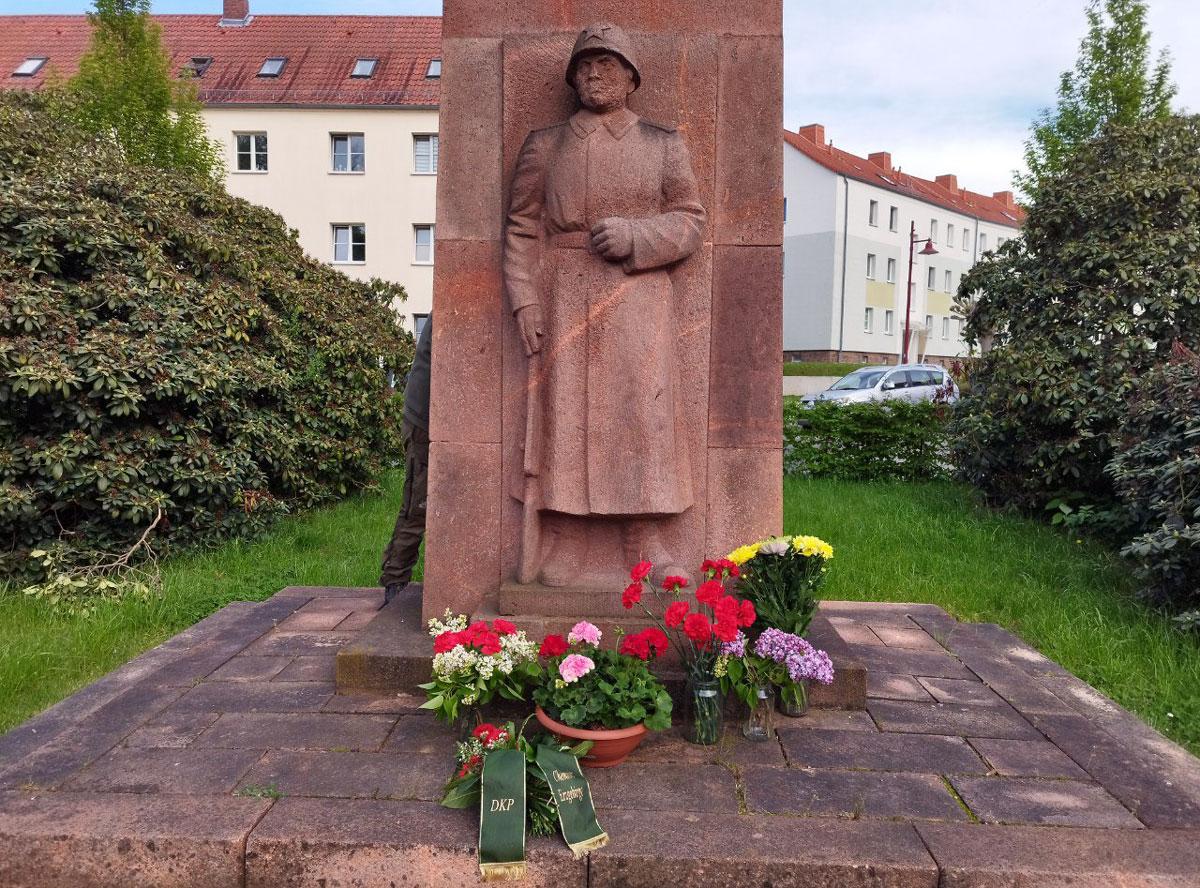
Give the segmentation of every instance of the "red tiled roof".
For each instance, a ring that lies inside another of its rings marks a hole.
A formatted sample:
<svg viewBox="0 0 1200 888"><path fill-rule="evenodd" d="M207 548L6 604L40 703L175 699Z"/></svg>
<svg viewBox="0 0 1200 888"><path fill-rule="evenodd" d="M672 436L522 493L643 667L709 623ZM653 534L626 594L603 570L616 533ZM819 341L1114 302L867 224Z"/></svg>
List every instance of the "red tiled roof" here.
<svg viewBox="0 0 1200 888"><path fill-rule="evenodd" d="M207 15L157 15L152 18L162 27L163 41L176 72L193 57L212 56L212 64L198 81L201 100L208 104L360 105L437 107L439 99L438 80L425 78L430 60L441 56L441 17L389 16L289 16L257 15L244 27L220 27L220 14ZM51 69L66 77L73 75L90 39L91 27L85 16L31 16L0 16L0 88L39 88ZM48 63L33 77L13 77L12 73L27 57L46 56ZM283 73L275 79L256 76L266 57L288 57ZM379 60L372 78L350 78L350 73L357 58L375 58Z"/></svg>
<svg viewBox="0 0 1200 888"><path fill-rule="evenodd" d="M815 162L834 172L865 183L992 223L1010 227L1021 227L1026 213L1015 201L1011 192L1000 192L990 196L959 188L954 177L938 177L939 182L922 179L891 168L889 154L872 155L872 160L862 158L825 143L823 126L802 127L798 134L784 129L784 141Z"/></svg>

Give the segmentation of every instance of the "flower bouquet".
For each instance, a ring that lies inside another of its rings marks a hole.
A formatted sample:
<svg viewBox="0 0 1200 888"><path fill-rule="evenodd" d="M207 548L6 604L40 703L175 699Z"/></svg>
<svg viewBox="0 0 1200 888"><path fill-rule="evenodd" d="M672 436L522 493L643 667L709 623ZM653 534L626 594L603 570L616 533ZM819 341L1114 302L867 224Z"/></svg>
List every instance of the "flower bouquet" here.
<svg viewBox="0 0 1200 888"><path fill-rule="evenodd" d="M755 638L769 626L800 636L805 633L817 606L817 592L827 570L827 562L833 558L833 548L821 539L810 536L783 536L766 539L739 547L729 554L728 560L740 568L737 592L753 602L758 617L750 635Z"/></svg>
<svg viewBox="0 0 1200 888"><path fill-rule="evenodd" d="M721 644L735 641L744 629L755 624L756 614L754 603L728 594L725 589L726 580L739 578L740 567L729 559L703 561L700 572L704 579L695 590L693 602L683 591L688 585L686 577L668 576L659 587L647 581L653 564L643 560L630 571L631 581L622 594L622 602L626 610L638 605L656 624L658 634L673 643L687 672L692 715L688 729L688 739L698 744L714 744L720 739L722 724L722 703L719 693L717 668ZM644 594L648 590L659 606L653 610L647 605Z"/></svg>
<svg viewBox="0 0 1200 888"><path fill-rule="evenodd" d="M745 635L741 634L732 642L721 644L719 669L724 684L735 692L750 709L750 716L743 733L750 739L769 739L771 732L771 713L774 703L774 690L778 688L786 705L794 711L803 711L807 704L807 685L810 680L829 685L833 680L834 672L832 663L826 652L815 649L810 643L796 635L772 627L767 629L751 644Z"/></svg>
<svg viewBox="0 0 1200 888"><path fill-rule="evenodd" d="M433 680L419 686L429 697L421 708L433 710L438 717L448 722L457 720L461 706L473 711L489 703L496 695L513 700L525 700L525 686L538 675L537 646L511 623L498 618L489 625L485 620L469 623L465 615L453 616L448 610L442 620L429 620L429 633L434 637Z"/></svg>
<svg viewBox="0 0 1200 888"><path fill-rule="evenodd" d="M560 737L595 740L595 745L582 761L591 766L610 766L619 764L641 740L647 730L666 730L671 724L672 700L660 680L649 670L647 662L667 649L667 637L654 627L620 638L617 651L600 648L602 633L594 624L581 620L565 638L557 634L546 635L538 654L546 661L541 680L533 692L539 722Z"/></svg>

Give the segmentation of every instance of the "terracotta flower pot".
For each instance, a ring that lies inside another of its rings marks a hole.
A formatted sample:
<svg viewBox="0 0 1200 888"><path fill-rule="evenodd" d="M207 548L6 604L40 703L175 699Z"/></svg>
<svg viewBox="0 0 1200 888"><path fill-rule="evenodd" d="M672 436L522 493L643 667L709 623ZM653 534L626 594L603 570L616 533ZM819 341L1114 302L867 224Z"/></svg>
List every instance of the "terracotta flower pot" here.
<svg viewBox="0 0 1200 888"><path fill-rule="evenodd" d="M608 730L588 730L571 727L558 722L546 714L539 705L536 709L536 717L540 724L564 742L573 745L581 741L588 740L593 742L592 748L581 760L582 765L590 767L613 767L623 762L643 740L648 730L643 723L628 728Z"/></svg>

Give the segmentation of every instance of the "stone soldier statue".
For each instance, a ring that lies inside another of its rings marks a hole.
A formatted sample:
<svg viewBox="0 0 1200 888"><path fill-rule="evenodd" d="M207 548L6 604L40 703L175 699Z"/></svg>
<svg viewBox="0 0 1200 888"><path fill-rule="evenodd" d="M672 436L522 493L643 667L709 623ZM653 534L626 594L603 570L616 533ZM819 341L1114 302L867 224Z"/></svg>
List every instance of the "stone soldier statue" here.
<svg viewBox="0 0 1200 888"><path fill-rule="evenodd" d="M537 494L549 541L539 559L541 581L550 586L569 585L585 560L595 520L612 519L621 527L624 565L642 557L654 561L660 573L684 573L661 541L662 522L693 507L692 456L688 451L680 381L676 303L668 268L700 247L706 216L683 138L672 128L645 121L626 107L628 97L640 86L641 76L629 38L617 26L600 24L585 28L576 41L565 75L583 106L564 123L530 133L521 150L512 182L505 237L504 278L520 336L531 362L538 437Z"/></svg>

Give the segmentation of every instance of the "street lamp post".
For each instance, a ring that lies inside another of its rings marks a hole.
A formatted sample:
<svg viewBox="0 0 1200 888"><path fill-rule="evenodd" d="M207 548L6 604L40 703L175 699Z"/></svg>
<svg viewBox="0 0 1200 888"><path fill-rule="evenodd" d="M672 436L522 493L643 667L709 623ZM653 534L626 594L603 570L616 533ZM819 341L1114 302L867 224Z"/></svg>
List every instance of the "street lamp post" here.
<svg viewBox="0 0 1200 888"><path fill-rule="evenodd" d="M906 305L903 343L901 364L907 364L909 355L911 304L912 299L913 279L914 251L915 245L919 240L925 240L925 247L920 251L920 255L928 256L938 254L930 238L921 239L916 236L915 220L911 223L910 232L910 243L908 273L908 284L906 294Z"/></svg>

